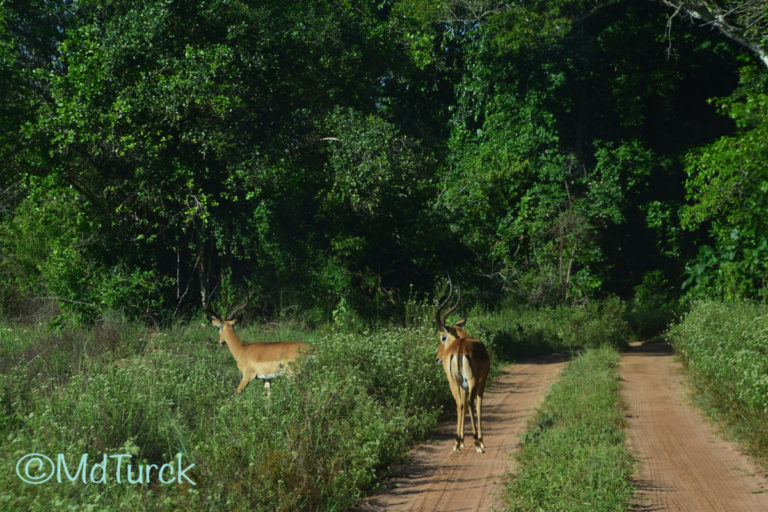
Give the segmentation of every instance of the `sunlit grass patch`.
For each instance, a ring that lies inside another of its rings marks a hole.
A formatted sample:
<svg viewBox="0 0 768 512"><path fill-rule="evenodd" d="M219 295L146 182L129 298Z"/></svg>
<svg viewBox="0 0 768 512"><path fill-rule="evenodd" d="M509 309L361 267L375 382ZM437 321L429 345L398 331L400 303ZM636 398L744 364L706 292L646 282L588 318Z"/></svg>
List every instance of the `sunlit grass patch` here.
<svg viewBox="0 0 768 512"><path fill-rule="evenodd" d="M619 355L614 348L602 347L589 350L570 362L560 381L554 384L523 439L521 451L516 456L517 468L508 485L508 508L513 511L557 510L562 511L624 511L632 493L630 479L632 468L632 458L624 444L623 417L619 399L619 380L615 370Z"/></svg>

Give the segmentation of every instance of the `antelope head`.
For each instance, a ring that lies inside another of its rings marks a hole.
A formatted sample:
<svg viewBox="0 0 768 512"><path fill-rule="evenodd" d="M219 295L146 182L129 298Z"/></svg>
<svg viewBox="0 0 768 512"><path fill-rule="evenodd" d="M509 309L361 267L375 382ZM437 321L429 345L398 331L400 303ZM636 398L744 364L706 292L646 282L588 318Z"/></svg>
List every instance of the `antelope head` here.
<svg viewBox="0 0 768 512"><path fill-rule="evenodd" d="M207 311L207 317L212 325L218 328L219 332L219 342L220 346L225 346L227 338L234 335L234 331L233 326L239 321L239 314L250 304L251 297L249 296L246 301L246 302L236 307L227 314L223 321L222 317L214 313L209 308Z"/></svg>
<svg viewBox="0 0 768 512"><path fill-rule="evenodd" d="M450 300L453 293L453 287L449 276L449 290L448 295L439 305L435 316L437 324L439 330L440 342L436 359L438 363L442 362L445 348L451 344L457 339L469 336L463 329L467 319L462 319L451 327L445 324L447 317L457 309L461 300L461 290L458 289L458 296L456 301L448 310L443 313L443 310Z"/></svg>

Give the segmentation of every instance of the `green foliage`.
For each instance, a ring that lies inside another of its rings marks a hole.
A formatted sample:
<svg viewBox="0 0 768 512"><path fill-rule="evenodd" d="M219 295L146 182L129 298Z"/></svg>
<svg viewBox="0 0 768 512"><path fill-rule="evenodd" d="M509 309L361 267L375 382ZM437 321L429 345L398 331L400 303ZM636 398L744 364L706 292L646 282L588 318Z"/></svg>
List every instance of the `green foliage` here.
<svg viewBox="0 0 768 512"><path fill-rule="evenodd" d="M738 86L735 75L750 55L706 30L667 24L668 13L654 3L545 0L525 2L419 0L250 4L228 0L175 3L163 0L4 3L0 13L0 274L11 285L0 291L2 311L19 317L45 301L60 323L92 321L110 311L162 324L253 295L252 312L271 319L300 311L327 322L343 298L354 316L379 320L401 316L413 284L420 295L432 291L435 276L450 271L489 306L507 295L534 305L583 304L615 294L627 300L650 272L662 271L670 297L684 284L693 296L764 296L767 242L764 238L765 70L747 65Z"/></svg>
<svg viewBox="0 0 768 512"><path fill-rule="evenodd" d="M362 311L364 300L354 291L362 289L368 297L372 297L377 308L393 303L396 292L403 291L413 281L416 264L431 262L433 255L423 242L435 237L436 226L413 220L425 217L425 206L429 200L431 167L436 163L423 151L418 142L401 133L395 125L375 115L366 115L351 109L336 109L323 123L325 132L334 135L325 138L327 159L326 170L329 181L326 188L318 192L320 225L324 231L334 257L328 260L326 274L337 275L345 271L350 277L326 279L326 283L340 283L332 289L335 294L345 295Z"/></svg>
<svg viewBox="0 0 768 512"><path fill-rule="evenodd" d="M191 325L153 334L126 324L106 324L92 331L67 334L60 341L44 337L25 348L21 340L13 354L3 355L0 419L3 439L2 459L12 461L30 451L51 454L64 453L69 460L78 460L84 452L98 458L104 453L134 453L134 462L161 464L182 453L184 462L196 464L191 476L198 486L155 485L150 493L144 487L121 484L69 486L56 485L30 486L6 471L0 500L4 507L40 509L57 502L66 508L96 506L105 510L163 510L169 506L206 510L225 507L241 510L328 510L348 507L360 499L361 491L372 488L388 465L401 458L410 443L434 426L441 411L450 398L441 368L433 363L437 342L431 328L394 329L359 332L291 332L290 337L308 337L317 351L303 362L301 373L294 380L275 380L270 398L256 381L240 396L232 395L239 376L230 354L213 342L216 334L210 326ZM243 328L244 339L271 339L289 334ZM68 354L67 365L58 368L50 365L58 356ZM21 338L33 339L34 334L22 331ZM10 332L2 331L4 348Z"/></svg>
<svg viewBox="0 0 768 512"><path fill-rule="evenodd" d="M662 272L657 270L647 273L640 284L635 287L635 295L629 303L624 316L634 336L642 340L649 340L662 334L677 317L680 311L680 305L670 298L675 296L671 285Z"/></svg>
<svg viewBox="0 0 768 512"><path fill-rule="evenodd" d="M765 92L767 81L765 73L752 67L745 67L741 73L741 85L731 96L717 101L720 110L730 116L738 127L737 133L717 140L690 153L687 157L687 174L686 187L691 204L683 218L683 226L691 230L706 226L713 241L712 245L702 245L697 255L686 268L687 279L684 283L691 297L756 298L768 298L766 279L768 268L768 239L765 234L768 206L768 172L765 163L768 158L768 129L765 121L768 116L768 96Z"/></svg>
<svg viewBox="0 0 768 512"><path fill-rule="evenodd" d="M765 457L768 452L768 439L766 435L765 424L768 412L768 309L765 305L742 301L726 303L713 301L700 301L693 304L690 311L675 325L671 327L666 335L680 356L697 392L713 410L713 414L738 433L756 456Z"/></svg>
<svg viewBox="0 0 768 512"><path fill-rule="evenodd" d="M452 228L473 253L475 264L510 293L535 304L577 303L610 291L627 297L646 272L660 268L679 276L681 253L689 251L680 232L677 211L685 199L679 180L678 154L703 138L679 99L690 96L681 74L698 72L697 39L689 35L681 49L693 64L668 60L656 42L661 13L643 4L593 6L583 2L563 1L489 7L483 11L488 18L467 36L464 74L458 84L450 147L451 168L442 178L446 211L457 221ZM707 126L723 126L714 115ZM659 135L674 133L675 144Z"/></svg>
<svg viewBox="0 0 768 512"><path fill-rule="evenodd" d="M522 449L516 457L518 464L513 478L508 485L509 510L520 511L551 510L573 511L582 510L625 510L633 492L630 480L633 470L632 457L625 445L625 437L622 430L623 416L619 395L620 383L616 371L618 353L612 348L604 347L587 351L569 363L560 380L551 387L548 396L537 412L529 431L524 434Z"/></svg>
<svg viewBox="0 0 768 512"><path fill-rule="evenodd" d="M87 212L77 200L77 193L70 188L58 186L49 179L31 181L28 187L27 198L17 206L7 225L0 229L0 240L3 257L0 261L0 272L7 278L6 300L24 296L34 296L56 301L64 314L58 320L79 323L90 323L113 312L139 317L153 314L163 305L159 290L163 283L153 271L130 268L121 263L107 269L94 255L88 239L92 225Z"/></svg>
<svg viewBox="0 0 768 512"><path fill-rule="evenodd" d="M392 273L381 261L421 259L424 251L413 242L427 224L412 222L422 212L426 199L425 186L434 161L405 130L426 134L435 124L430 116L400 113L408 105L438 94L419 85L432 80L427 70L410 79L400 50L389 36L389 8L374 1L357 5L325 3L287 4L268 2L253 6L223 0L179 5L166 2L80 2L69 7L57 26L62 41L48 49L44 62L23 62L18 76L27 78L37 93L31 115L12 119L27 133L28 159L11 175L23 183L41 174L49 195L65 193L73 204L67 214L78 211L77 235L61 240L62 267L85 269L84 276L69 276L71 289L61 290L67 268L44 273L26 293L57 296L63 309L73 300L120 309L126 305L137 318L152 309L159 320L212 303L226 273L234 271L236 286L249 286L266 316L281 312L287 290L294 306L331 305L351 289L343 277L329 283L328 275L355 275L354 290L364 288L366 299L379 294L366 283ZM10 36L3 38L3 66L32 42ZM27 11L17 14L25 21L43 26L48 19ZM12 202L0 214L28 216L19 203ZM129 286L125 299L98 292ZM85 282L96 273L106 284L102 291ZM385 290L409 284L405 281L377 287ZM137 305L137 295L149 293L152 299ZM84 289L93 289L93 297L84 297ZM363 242L372 233L380 237Z"/></svg>
<svg viewBox="0 0 768 512"><path fill-rule="evenodd" d="M580 349L595 348L605 345L621 348L625 347L629 338L629 324L624 320L625 304L617 298L595 301L582 306L566 306L535 308L519 305L506 307L494 313L471 314L470 318L477 316L477 333L484 340L500 355L511 360L516 360L537 355L568 350L573 352Z"/></svg>

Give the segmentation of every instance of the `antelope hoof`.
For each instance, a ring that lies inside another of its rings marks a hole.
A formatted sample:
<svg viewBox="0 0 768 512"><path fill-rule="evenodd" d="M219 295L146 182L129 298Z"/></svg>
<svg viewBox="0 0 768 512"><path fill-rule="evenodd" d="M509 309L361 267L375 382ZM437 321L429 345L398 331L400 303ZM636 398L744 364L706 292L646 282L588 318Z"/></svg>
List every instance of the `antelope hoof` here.
<svg viewBox="0 0 768 512"><path fill-rule="evenodd" d="M455 442L454 451L458 451L457 452L464 448L464 444L463 439L459 438L457 438Z"/></svg>

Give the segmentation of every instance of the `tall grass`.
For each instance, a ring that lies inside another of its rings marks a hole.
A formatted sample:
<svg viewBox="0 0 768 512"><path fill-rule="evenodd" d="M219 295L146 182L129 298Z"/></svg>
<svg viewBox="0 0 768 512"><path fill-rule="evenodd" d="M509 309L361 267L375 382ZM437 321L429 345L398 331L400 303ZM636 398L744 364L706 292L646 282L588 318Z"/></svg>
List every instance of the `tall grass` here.
<svg viewBox="0 0 768 512"><path fill-rule="evenodd" d="M547 510L566 511L624 511L632 494L630 479L632 471L632 458L624 444L623 415L619 398L619 381L615 367L619 356L614 348L606 346L589 350L570 362L561 379L553 385L547 397L537 413L529 430L523 437L523 445L517 457L517 469L508 486L508 508L514 512Z"/></svg>
<svg viewBox="0 0 768 512"><path fill-rule="evenodd" d="M256 381L239 397L233 394L239 375L228 349L218 347L214 328L191 324L160 333L135 332L126 337L111 338L98 330L76 337L40 336L52 345L45 350L37 345L43 342L19 343L6 360L41 360L40 366L6 364L0 394L2 406L3 467L12 468L25 453L62 454L75 464L85 452L99 460L102 454L133 453L138 463L163 465L181 453L186 464L196 464L190 473L197 485L128 485L112 482L102 485L57 484L30 485L21 481L13 470L0 472L0 510L44 510L57 503L63 508L110 510L222 509L233 510L341 510L358 501L365 490L372 488L388 466L402 456L412 442L433 428L448 398L440 368L435 363L436 341L432 329L422 327L409 329L395 328L357 332L275 333L260 337L308 337L317 351L305 360L296 379L275 381L270 398ZM65 355L66 365L41 363ZM254 339L255 333L244 330L243 339ZM97 338L104 346L96 351Z"/></svg>
<svg viewBox="0 0 768 512"><path fill-rule="evenodd" d="M216 330L202 320L157 332L112 317L90 329L49 332L42 328L0 326L0 459L6 471L0 472L0 510L159 510L345 510L377 486L391 465L399 461L411 445L435 427L439 418L453 409L442 367L434 362L438 343L432 321L433 304L413 300L406 312L405 326L371 328L347 315L337 315L333 324L310 331L297 324L237 326L243 340L304 339L318 349L303 362L301 371L295 378L276 380L269 398L256 380L239 396L233 395L240 376L229 350L218 346ZM531 310L524 314L507 312L471 314L467 330L488 343L495 367L502 360L501 353L520 355L540 353L572 345L577 335L580 342L595 343L609 327L586 317L586 312L558 310L537 313ZM163 465L181 456L185 465L195 464L188 474L197 485L164 485L156 479L144 485L63 483L27 484L20 480L13 469L21 456L35 451L53 457L60 453L75 466L85 452L98 461L104 455L132 454L134 463ZM595 309L604 320L612 317L603 306Z"/></svg>
<svg viewBox="0 0 768 512"><path fill-rule="evenodd" d="M669 329L667 337L681 358L687 373L706 409L725 424L734 433L741 438L753 454L768 460L768 351L768 305L745 302L724 303L712 301L696 302L680 322Z"/></svg>

